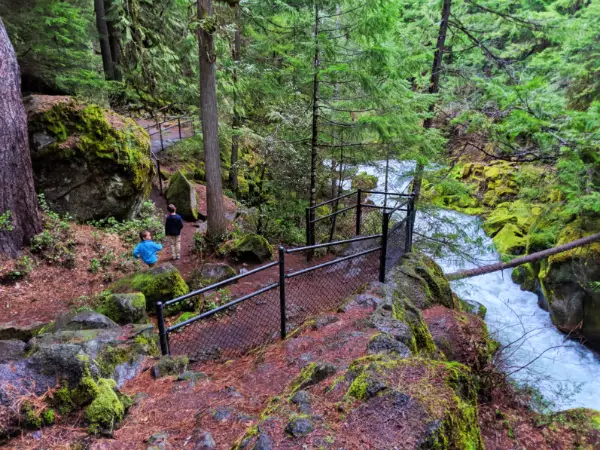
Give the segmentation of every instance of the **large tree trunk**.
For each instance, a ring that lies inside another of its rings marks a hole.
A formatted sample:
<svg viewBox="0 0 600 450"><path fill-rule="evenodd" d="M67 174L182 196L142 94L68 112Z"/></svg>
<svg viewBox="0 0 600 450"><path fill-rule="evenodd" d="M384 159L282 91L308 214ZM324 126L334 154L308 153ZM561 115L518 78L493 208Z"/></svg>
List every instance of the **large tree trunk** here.
<svg viewBox="0 0 600 450"><path fill-rule="evenodd" d="M208 235L214 239L221 239L226 233L226 222L224 214L220 152L218 137L218 120L216 86L216 71L215 67L216 55L214 48L213 30L199 27L199 56L200 78L201 114L207 187L207 207ZM212 7L211 0L197 0L198 18L205 19L212 16Z"/></svg>
<svg viewBox="0 0 600 450"><path fill-rule="evenodd" d="M455 280L472 277L516 267L524 264L533 262L550 257L550 256L568 251L576 248L581 247L600 240L600 232L550 249L531 254L523 257L517 258L507 263L498 263L494 264L448 274L445 276L451 280Z"/></svg>
<svg viewBox="0 0 600 450"><path fill-rule="evenodd" d="M94 0L94 4L96 19L96 23L99 39L104 72L106 80L114 80L114 68L113 61L109 39L109 34L105 14L105 9L104 0Z"/></svg>
<svg viewBox="0 0 600 450"><path fill-rule="evenodd" d="M121 61L121 48L120 37L118 32L115 26L114 22L110 20L106 22L112 61L113 69L114 81L122 81L122 74L120 65ZM105 13L110 13L112 6L112 1L110 0L105 1Z"/></svg>
<svg viewBox="0 0 600 450"><path fill-rule="evenodd" d="M430 79L430 83L428 91L431 94L436 94L439 92L440 78L444 51L452 0L444 0L442 14L432 68ZM420 196L424 169L424 164L418 161L413 184L413 193L415 197L415 202L417 202ZM423 125L424 129L429 129L432 127L435 104L432 102L429 107L429 117L426 118Z"/></svg>
<svg viewBox="0 0 600 450"><path fill-rule="evenodd" d="M241 123L241 119L238 110L238 96L237 92L238 86L238 82L237 67L241 58L241 8L239 4L236 7L236 25L232 55L234 63L232 78L234 88L233 91L233 120L232 127L233 131L231 152L229 178L229 185L233 192L237 193L238 187L238 168L239 136L238 134Z"/></svg>
<svg viewBox="0 0 600 450"><path fill-rule="evenodd" d="M15 54L1 19L0 20L0 216L9 214L11 225L0 228L0 253L15 257L22 247L29 242L33 236L41 231L41 221L38 213L28 141L27 119L21 96L20 79L20 73Z"/></svg>
<svg viewBox="0 0 600 450"><path fill-rule="evenodd" d="M317 200L317 167L318 145L319 98L319 67L320 63L319 56L319 11L318 2L315 2L315 17L314 34L315 44L313 66L314 73L313 78L313 105L312 128L311 151L310 184L310 207L315 207ZM311 214L310 219L314 220L315 209L311 209Z"/></svg>

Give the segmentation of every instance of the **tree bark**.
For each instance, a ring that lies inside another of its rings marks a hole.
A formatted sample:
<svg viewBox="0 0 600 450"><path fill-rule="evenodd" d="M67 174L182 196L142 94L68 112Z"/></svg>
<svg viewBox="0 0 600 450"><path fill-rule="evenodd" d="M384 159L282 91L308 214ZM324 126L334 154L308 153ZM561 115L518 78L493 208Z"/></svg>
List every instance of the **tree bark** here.
<svg viewBox="0 0 600 450"><path fill-rule="evenodd" d="M109 34L105 14L104 0L94 0L94 5L96 20L96 25L98 33L104 72L106 80L114 80L114 68L109 39Z"/></svg>
<svg viewBox="0 0 600 450"><path fill-rule="evenodd" d="M9 214L12 230L0 229L0 254L5 254L12 257L16 256L24 245L28 244L31 238L40 232L42 228L37 206L28 141L27 119L21 96L20 73L15 53L1 19L0 20L0 215Z"/></svg>
<svg viewBox="0 0 600 450"><path fill-rule="evenodd" d="M309 199L310 207L315 207L317 200L317 167L318 145L319 98L319 68L320 64L319 53L319 10L318 3L316 0L315 5L315 18L314 33L315 45L313 65L314 74L313 77L313 104L312 127L311 150L310 185L310 197ZM314 220L314 209L311 209L311 220Z"/></svg>
<svg viewBox="0 0 600 450"><path fill-rule="evenodd" d="M114 81L122 81L122 73L120 65L121 61L121 48L120 37L118 32L115 26L114 22L109 20L110 21L106 21L108 35L112 61L113 69ZM112 0L105 0L105 12L110 13L110 9L112 8Z"/></svg>
<svg viewBox="0 0 600 450"><path fill-rule="evenodd" d="M239 137L238 133L241 123L241 119L238 110L238 95L237 91L238 87L238 75L237 70L241 57L241 8L239 4L236 7L236 15L235 19L236 23L234 38L233 52L232 53L234 65L232 77L233 85L233 118L232 127L233 131L231 152L229 178L229 185L233 192L237 194L238 186L238 167Z"/></svg>
<svg viewBox="0 0 600 450"><path fill-rule="evenodd" d="M203 27L198 27L201 109L201 115L207 188L207 206L208 236L215 240L223 238L226 233L226 222L224 214L224 206L222 188L221 161L218 137L218 118L216 88L216 71L215 66L216 56L211 26L212 20L206 20L213 18L211 0L198 0L197 4L198 10L198 17L202 20L208 22Z"/></svg>
<svg viewBox="0 0 600 450"><path fill-rule="evenodd" d="M441 19L435 52L432 67L428 92L431 94L436 94L439 92L440 78L442 66L444 50L448 27L452 0L444 0ZM413 193L415 197L415 202L418 202L421 190L424 168L424 164L418 161L413 184ZM433 118L435 103L432 102L429 107L429 115L425 120L423 126L426 130L432 128Z"/></svg>
<svg viewBox="0 0 600 450"><path fill-rule="evenodd" d="M576 248L581 247L600 240L600 232L550 249L538 252L515 259L507 263L499 263L453 273L445 275L449 280L457 280L472 277L516 267L524 264L533 262L550 257L550 256L568 251Z"/></svg>

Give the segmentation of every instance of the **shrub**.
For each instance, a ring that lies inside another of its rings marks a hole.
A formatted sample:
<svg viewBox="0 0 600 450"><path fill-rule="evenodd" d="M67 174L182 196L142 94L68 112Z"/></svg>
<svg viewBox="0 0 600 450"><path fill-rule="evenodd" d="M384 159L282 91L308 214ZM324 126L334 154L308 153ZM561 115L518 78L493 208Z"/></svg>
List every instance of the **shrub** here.
<svg viewBox="0 0 600 450"><path fill-rule="evenodd" d="M91 225L119 235L123 241L129 244L136 243L139 239L139 232L146 229L152 233L153 240L161 242L164 238L164 228L162 218L153 202L146 200L143 204L137 217L131 220L120 222L112 217L105 219L90 222Z"/></svg>

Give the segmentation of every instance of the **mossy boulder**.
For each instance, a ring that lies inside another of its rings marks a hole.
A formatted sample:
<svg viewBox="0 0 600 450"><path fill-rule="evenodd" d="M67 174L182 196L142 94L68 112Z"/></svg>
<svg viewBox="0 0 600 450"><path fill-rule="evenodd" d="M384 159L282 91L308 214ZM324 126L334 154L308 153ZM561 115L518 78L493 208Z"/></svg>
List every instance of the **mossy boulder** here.
<svg viewBox="0 0 600 450"><path fill-rule="evenodd" d="M143 293L111 294L98 310L104 314L115 322L121 325L132 323L144 323L148 321L148 317L146 313L146 299Z"/></svg>
<svg viewBox="0 0 600 450"><path fill-rule="evenodd" d="M69 214L81 221L114 217L120 220L131 218L136 215L144 200L148 197L154 172L150 149L150 139L147 133L132 120L95 105L84 104L69 97L57 97L34 95L24 99L27 111L30 147L36 190L45 194L46 200L53 210Z"/></svg>
<svg viewBox="0 0 600 450"><path fill-rule="evenodd" d="M228 241L219 248L218 252L220 255L229 257L237 261L244 262L264 262L272 258L273 254L273 248L264 237L256 234L248 234L234 240Z"/></svg>
<svg viewBox="0 0 600 450"><path fill-rule="evenodd" d="M227 279L237 275L236 271L229 265L221 263L204 263L201 268L193 271L188 280L188 284L193 291Z"/></svg>
<svg viewBox="0 0 600 450"><path fill-rule="evenodd" d="M548 302L552 319L559 329L568 333L578 330L585 337L588 344L596 350L600 350L600 292L592 288L592 282L600 282L600 243L596 242L584 247L577 248L551 257L540 265L538 277L544 296ZM600 230L600 221L592 221L586 222L576 221L564 227L559 236L557 244L561 245L586 236Z"/></svg>
<svg viewBox="0 0 600 450"><path fill-rule="evenodd" d="M197 221L199 206L197 194L193 185L185 176L181 171L177 171L169 180L169 186L166 192L166 198L169 204L174 204L177 208L177 212L181 215L183 219L190 221Z"/></svg>
<svg viewBox="0 0 600 450"><path fill-rule="evenodd" d="M176 267L168 263L163 265L129 275L119 280L110 287L110 291L114 294L123 293L137 293L141 292L146 298L146 311L154 311L156 303L170 300L188 293L189 289ZM185 304L180 307L186 307Z"/></svg>
<svg viewBox="0 0 600 450"><path fill-rule="evenodd" d="M353 190L359 189L364 190L372 190L376 188L378 183L378 179L376 175L371 175L365 172L361 172L352 178L351 182L351 186Z"/></svg>
<svg viewBox="0 0 600 450"><path fill-rule="evenodd" d="M427 256L420 253L414 252L404 256L401 260L400 265L389 275L389 283L398 295L407 299L415 306L421 310L434 305L441 305L450 308L458 308L452 293L449 282L445 276L440 266Z"/></svg>

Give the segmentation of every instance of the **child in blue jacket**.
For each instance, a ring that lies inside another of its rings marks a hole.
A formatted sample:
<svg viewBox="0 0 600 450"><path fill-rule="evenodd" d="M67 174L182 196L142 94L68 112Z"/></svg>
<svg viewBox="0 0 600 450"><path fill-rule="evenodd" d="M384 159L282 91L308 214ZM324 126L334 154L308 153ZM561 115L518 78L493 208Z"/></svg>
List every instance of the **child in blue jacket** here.
<svg viewBox="0 0 600 450"><path fill-rule="evenodd" d="M144 231L140 232L140 237L141 241L135 248L133 252L134 257L142 259L149 267L153 267L158 260L157 254L155 254L163 249L162 245L154 242L151 239L151 233L145 229Z"/></svg>

